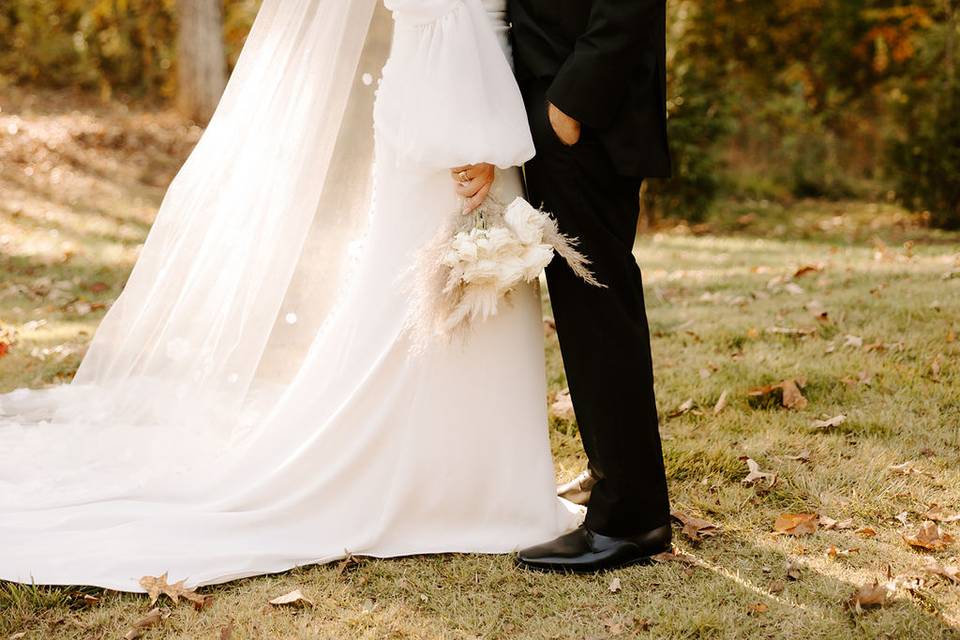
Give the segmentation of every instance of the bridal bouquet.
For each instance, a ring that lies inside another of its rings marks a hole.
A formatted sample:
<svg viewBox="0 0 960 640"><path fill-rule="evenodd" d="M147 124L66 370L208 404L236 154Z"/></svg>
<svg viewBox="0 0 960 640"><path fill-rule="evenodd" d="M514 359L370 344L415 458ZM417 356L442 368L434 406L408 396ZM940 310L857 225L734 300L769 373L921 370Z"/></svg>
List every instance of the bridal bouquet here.
<svg viewBox="0 0 960 640"><path fill-rule="evenodd" d="M421 339L438 335L447 336L466 331L472 323L496 315L500 306L520 284L535 281L556 253L564 259L578 276L591 285L602 286L588 269L589 261L576 247L575 239L560 233L555 220L547 213L534 207L520 196L506 206L489 196L484 203L470 215L456 215L450 228L444 229L422 253L417 263L418 279L414 312Z"/></svg>

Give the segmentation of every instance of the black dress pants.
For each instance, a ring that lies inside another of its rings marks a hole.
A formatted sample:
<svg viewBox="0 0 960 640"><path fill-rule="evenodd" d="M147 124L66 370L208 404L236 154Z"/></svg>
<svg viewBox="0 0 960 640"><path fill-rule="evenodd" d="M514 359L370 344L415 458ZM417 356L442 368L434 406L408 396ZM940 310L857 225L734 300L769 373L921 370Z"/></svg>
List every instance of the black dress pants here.
<svg viewBox="0 0 960 640"><path fill-rule="evenodd" d="M638 534L669 523L669 505L654 393L650 338L642 290L641 273L632 252L639 212L639 190L643 179L620 176L597 133L584 127L580 142L568 148L556 136L547 117L546 81L537 80L522 87L537 153L524 169L530 201L556 216L561 232L578 238L581 251L592 261L591 270L605 288L595 287L580 280L561 258L554 259L545 271L565 370L584 447L597 482L589 502L586 524L594 532L614 536Z"/></svg>

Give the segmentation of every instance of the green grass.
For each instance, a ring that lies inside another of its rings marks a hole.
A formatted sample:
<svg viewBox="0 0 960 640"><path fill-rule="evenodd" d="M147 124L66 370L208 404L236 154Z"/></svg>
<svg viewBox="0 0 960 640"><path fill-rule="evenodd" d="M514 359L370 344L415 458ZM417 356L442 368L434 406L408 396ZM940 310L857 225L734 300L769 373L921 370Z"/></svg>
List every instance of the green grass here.
<svg viewBox="0 0 960 640"><path fill-rule="evenodd" d="M744 202L721 206L703 226L665 225L641 237L636 250L645 278L666 459L674 509L720 524L720 535L695 543L676 531L676 546L695 560L617 571L622 587L616 594L608 587L613 576L563 577L518 572L507 557L449 556L364 562L349 572L334 566L309 567L202 590L216 597L203 612L186 605L161 604L169 616L145 638L216 638L232 620L233 638L840 638L960 638L960 587L928 576L912 590L900 588L889 606L854 615L844 605L858 586L890 576L922 576L927 559L957 565L960 543L940 552L920 553L905 545L896 515L905 511L912 529L932 502L960 513L960 267L960 236L926 230L915 217L889 204L800 202L791 206ZM0 96L0 328L16 341L0 362L0 390L68 380L104 310L121 289L163 189L196 133L171 115L89 104L77 115L65 107L30 111L25 96L8 91ZM39 588L0 583L0 639L25 631L24 638L118 638L150 609L147 598L92 589ZM796 538L772 535L776 515L804 510L874 528L878 535L866 539L847 529ZM560 480L578 473L586 464L572 424L553 417L550 427ZM797 411L747 397L747 390L789 378L804 378L807 406ZM748 455L779 478L770 489L742 485L747 469L739 457ZM305 609L271 609L266 601L298 587L317 604ZM565 387L555 336L549 333L547 353L551 394ZM815 431L812 421L842 413L848 421L831 431ZM899 475L887 467L912 460L923 474ZM674 418L665 417L690 398L695 410ZM831 546L859 551L832 560L826 553ZM806 336L768 332L773 327L805 329ZM712 407L726 390L728 406L716 416ZM815 300L828 315L825 323L808 309ZM819 271L791 277L805 265L816 265ZM137 143L116 146L116 131ZM862 337L862 346L847 346L847 336ZM960 538L960 522L943 528ZM50 105L58 96L47 94L39 104ZM787 563L800 569L789 580ZM85 606L83 593L100 599ZM804 452L808 462L790 459Z"/></svg>

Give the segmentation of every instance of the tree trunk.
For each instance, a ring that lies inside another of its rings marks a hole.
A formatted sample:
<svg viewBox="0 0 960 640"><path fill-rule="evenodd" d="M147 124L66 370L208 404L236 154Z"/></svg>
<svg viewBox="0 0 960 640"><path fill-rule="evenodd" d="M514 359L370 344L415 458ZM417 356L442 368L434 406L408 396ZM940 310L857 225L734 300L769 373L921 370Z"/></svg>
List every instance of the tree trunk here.
<svg viewBox="0 0 960 640"><path fill-rule="evenodd" d="M226 58L223 39L223 24L221 0L177 0L179 31L177 52L178 84L178 108L184 115L201 123L208 122L213 113L225 87L227 78Z"/></svg>

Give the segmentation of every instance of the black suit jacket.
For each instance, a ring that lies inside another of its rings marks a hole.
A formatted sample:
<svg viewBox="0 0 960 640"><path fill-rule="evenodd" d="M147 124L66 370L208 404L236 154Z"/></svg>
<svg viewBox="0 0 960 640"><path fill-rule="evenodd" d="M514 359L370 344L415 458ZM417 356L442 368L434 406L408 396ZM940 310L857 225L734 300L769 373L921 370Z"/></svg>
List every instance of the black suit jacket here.
<svg viewBox="0 0 960 640"><path fill-rule="evenodd" d="M508 0L516 70L521 84L538 79L550 81L547 99L565 113L598 132L613 160L623 175L645 177L669 177L671 169L666 126L666 0Z"/></svg>

